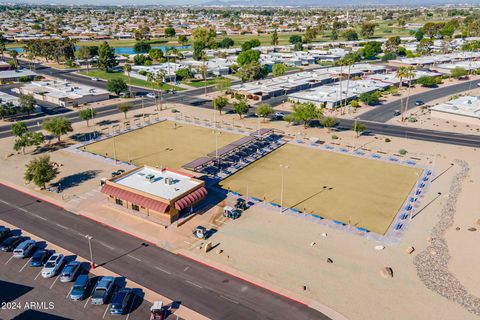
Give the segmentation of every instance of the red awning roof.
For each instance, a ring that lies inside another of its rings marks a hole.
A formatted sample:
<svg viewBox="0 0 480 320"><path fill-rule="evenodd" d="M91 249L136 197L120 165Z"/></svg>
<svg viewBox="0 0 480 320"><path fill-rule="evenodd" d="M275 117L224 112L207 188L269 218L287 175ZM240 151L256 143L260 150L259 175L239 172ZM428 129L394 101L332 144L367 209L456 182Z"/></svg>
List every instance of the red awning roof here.
<svg viewBox="0 0 480 320"><path fill-rule="evenodd" d="M140 195L133 192L122 189L111 185L106 184L102 187L101 192L120 199L161 213L165 213L168 211L169 205L163 202Z"/></svg>
<svg viewBox="0 0 480 320"><path fill-rule="evenodd" d="M207 194L207 191L205 187L202 187L185 196L176 201L174 206L178 211L182 210L191 206L195 203L205 198Z"/></svg>

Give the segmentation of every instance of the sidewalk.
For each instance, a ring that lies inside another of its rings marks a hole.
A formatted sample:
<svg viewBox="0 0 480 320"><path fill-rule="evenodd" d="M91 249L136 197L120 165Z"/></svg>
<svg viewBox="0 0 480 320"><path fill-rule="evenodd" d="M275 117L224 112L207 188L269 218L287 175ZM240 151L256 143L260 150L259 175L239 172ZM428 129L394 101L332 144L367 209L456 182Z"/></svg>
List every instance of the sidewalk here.
<svg viewBox="0 0 480 320"><path fill-rule="evenodd" d="M126 279L126 287L137 288L141 289L145 293L144 299L152 303L155 301L160 300L166 305L172 303L173 301L166 297L138 284L136 282ZM179 309L172 311L175 315L188 320L207 320L208 318L182 305L181 304ZM72 255L77 256L77 261L84 262L89 262L89 260L54 244L48 242L48 247L67 256L71 256ZM122 275L117 274L103 267L98 267L89 271L96 276L107 276L121 277ZM30 237L36 241L46 241L22 229L22 234ZM15 226L1 220L2 224L11 229L19 229Z"/></svg>

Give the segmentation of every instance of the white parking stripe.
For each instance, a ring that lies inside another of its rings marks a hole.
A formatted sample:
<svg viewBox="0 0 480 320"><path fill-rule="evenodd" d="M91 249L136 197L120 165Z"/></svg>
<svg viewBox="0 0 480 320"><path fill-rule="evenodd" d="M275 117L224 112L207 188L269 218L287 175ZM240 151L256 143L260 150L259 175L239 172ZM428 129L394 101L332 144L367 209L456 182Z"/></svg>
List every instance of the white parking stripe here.
<svg viewBox="0 0 480 320"><path fill-rule="evenodd" d="M128 320L132 309L135 302L136 296L134 293L133 299L130 305L126 319L127 320Z"/></svg>
<svg viewBox="0 0 480 320"><path fill-rule="evenodd" d="M169 274L170 274L172 273L168 271L157 266L155 266L155 270L156 269L162 272Z"/></svg>
<svg viewBox="0 0 480 320"><path fill-rule="evenodd" d="M90 297L88 297L84 305L84 307L85 309L90 299Z"/></svg>
<svg viewBox="0 0 480 320"><path fill-rule="evenodd" d="M107 306L104 312L102 319L104 319L108 310L109 306L109 304L107 304Z"/></svg>
<svg viewBox="0 0 480 320"><path fill-rule="evenodd" d="M53 282L50 287L51 290L52 288L60 276L61 275L58 275Z"/></svg>
<svg viewBox="0 0 480 320"><path fill-rule="evenodd" d="M12 260L14 256L13 255L4 263L7 264Z"/></svg>
<svg viewBox="0 0 480 320"><path fill-rule="evenodd" d="M19 271L20 272L22 272L24 269L30 262L32 258L31 256L28 260Z"/></svg>
<svg viewBox="0 0 480 320"><path fill-rule="evenodd" d="M42 270L40 269L39 273L38 273L34 279L35 281L40 275Z"/></svg>
<svg viewBox="0 0 480 320"><path fill-rule="evenodd" d="M68 292L66 296L66 298L68 298L70 294L73 289L73 285Z"/></svg>

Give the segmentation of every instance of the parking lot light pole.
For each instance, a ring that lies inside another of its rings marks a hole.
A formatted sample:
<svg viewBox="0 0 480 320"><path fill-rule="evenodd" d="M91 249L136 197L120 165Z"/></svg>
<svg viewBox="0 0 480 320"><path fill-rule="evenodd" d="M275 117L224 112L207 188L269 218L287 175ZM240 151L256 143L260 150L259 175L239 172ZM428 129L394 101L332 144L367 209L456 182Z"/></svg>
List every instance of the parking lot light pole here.
<svg viewBox="0 0 480 320"><path fill-rule="evenodd" d="M96 268L96 266L93 259L93 254L92 250L91 241L93 237L89 235L84 236L88 239L89 248L90 256L90 260L91 268L94 269Z"/></svg>
<svg viewBox="0 0 480 320"><path fill-rule="evenodd" d="M283 207L284 189L284 175L285 169L288 169L288 165L286 165L280 164L281 172L281 195L280 204L280 213L284 212L283 211Z"/></svg>

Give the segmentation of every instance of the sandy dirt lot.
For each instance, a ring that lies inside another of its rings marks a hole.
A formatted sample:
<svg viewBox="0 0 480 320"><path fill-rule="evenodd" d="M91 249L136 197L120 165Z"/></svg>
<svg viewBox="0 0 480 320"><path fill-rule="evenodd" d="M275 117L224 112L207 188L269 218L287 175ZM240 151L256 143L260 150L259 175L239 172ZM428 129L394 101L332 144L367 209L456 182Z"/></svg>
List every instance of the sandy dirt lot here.
<svg viewBox="0 0 480 320"><path fill-rule="evenodd" d="M221 186L245 195L247 186L249 195L266 201L280 204L281 192L281 171L284 170L284 195L283 206L287 208L293 207L303 212L312 213L333 220L337 220L381 234L385 233L421 174L421 169L404 166L371 159L357 157L295 145L286 145L221 182ZM282 170L281 165L289 167Z"/></svg>
<svg viewBox="0 0 480 320"><path fill-rule="evenodd" d="M95 143L85 146L84 150L97 154L112 158L114 157L114 144L115 142L116 158L125 162L131 162L136 165L141 165L162 166L177 169L183 165L215 150L215 135L213 130L197 126L176 123L169 121L165 121L156 124ZM218 137L218 146L220 147L239 139L240 135L222 132Z"/></svg>

